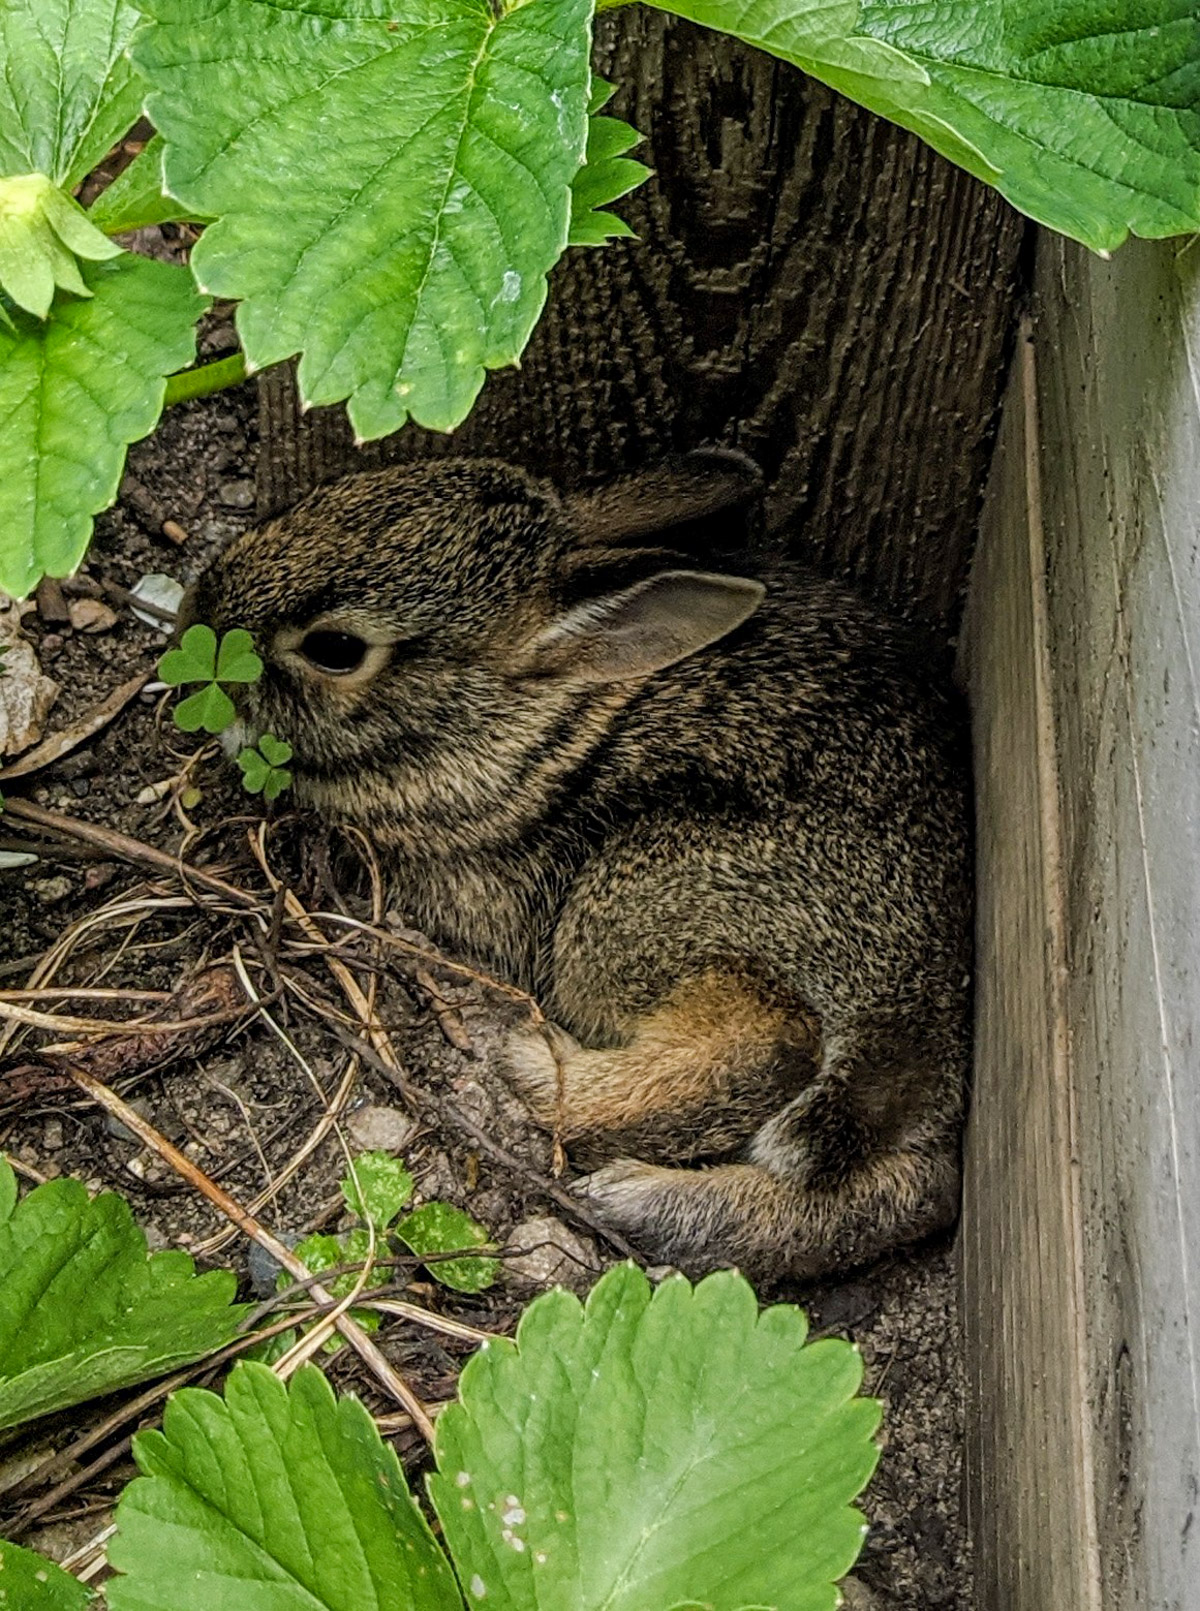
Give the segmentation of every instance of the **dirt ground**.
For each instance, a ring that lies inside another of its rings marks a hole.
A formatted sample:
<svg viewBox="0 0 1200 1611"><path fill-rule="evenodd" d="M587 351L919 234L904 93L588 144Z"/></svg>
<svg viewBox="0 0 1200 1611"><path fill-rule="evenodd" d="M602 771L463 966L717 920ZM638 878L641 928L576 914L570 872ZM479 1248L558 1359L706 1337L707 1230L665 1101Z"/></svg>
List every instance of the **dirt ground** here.
<svg viewBox="0 0 1200 1611"><path fill-rule="evenodd" d="M197 907L169 872L150 873L97 846L0 816L0 849L36 852L37 863L0 874L0 987L21 987L64 935L72 945L53 982L172 992L200 968L239 956L279 1031L259 1017L203 1050L189 1045L171 1063L113 1081L154 1126L244 1205L253 1202L301 1152L348 1067L355 1031L325 951L287 924L248 843L262 813L218 754L173 730L157 693L141 693L95 738L52 766L3 787L7 795L117 831L215 872L258 899L256 912L215 896ZM551 1150L493 1071L497 1032L528 1008L462 968L429 956L384 899L374 914L399 943L383 945L326 921L362 989L373 988L404 1079L424 1095L410 1107L386 1058L364 1056L341 1113L351 1148L381 1145L404 1152L422 1196L463 1205L511 1250L500 1285L476 1298L460 1297L401 1267L397 1279L426 1306L489 1330L512 1329L527 1298L555 1279L583 1289L619 1255L546 1190ZM840 1283L794 1293L819 1329L853 1338L865 1357L867 1389L885 1400L882 1464L864 1502L872 1524L858 1575L894 1611L970 1611L970 1558L961 1515L961 1363L954 1248L940 1243ZM78 630L33 611L24 620L46 672L61 685L47 728L63 729L134 674L151 671L164 635L136 621L119 593L150 571L188 580L209 553L253 520L256 411L252 385L171 411L154 437L132 449L128 468L139 485L102 519L82 578L103 587L117 620L103 632ZM239 1271L245 1296L270 1294L274 1275L237 1235L212 1246L228 1223L126 1128L30 1062L46 1031L20 1030L0 1051L0 1145L37 1177L71 1174L127 1195L153 1246L177 1245ZM352 844L291 813L283 797L265 840L267 863L315 911L373 916L365 861ZM308 1153L260 1214L284 1241L338 1223L344 1152L332 1132ZM35 1519L22 1540L61 1558L100 1532L131 1466L116 1437L108 1439L112 1461ZM37 1460L102 1418L107 1405L82 1407L0 1447L0 1537L37 1497L25 1479ZM379 1333L386 1353L430 1404L447 1398L471 1345L392 1321ZM346 1350L330 1369L380 1413L394 1408ZM415 1434L400 1432L397 1446L407 1460L421 1457ZM181 544L161 533L163 516L187 533ZM183 771L200 798L179 803Z"/></svg>

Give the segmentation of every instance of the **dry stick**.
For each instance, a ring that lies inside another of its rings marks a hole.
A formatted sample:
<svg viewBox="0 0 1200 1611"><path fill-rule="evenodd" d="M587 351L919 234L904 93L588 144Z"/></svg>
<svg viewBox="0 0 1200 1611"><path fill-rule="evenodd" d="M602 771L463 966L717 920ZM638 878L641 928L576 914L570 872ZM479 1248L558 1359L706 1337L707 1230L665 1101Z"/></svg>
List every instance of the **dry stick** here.
<svg viewBox="0 0 1200 1611"><path fill-rule="evenodd" d="M427 998L443 1036L453 1048L470 1057L476 1057L475 1048L460 1014L439 990L428 970L421 966L416 966L414 973L415 982Z"/></svg>
<svg viewBox="0 0 1200 1611"><path fill-rule="evenodd" d="M99 1040L116 1036L171 1035L203 1030L226 1023L231 1023L256 1009L246 1006L224 1009L197 1017L174 1020L137 1019L122 1021L77 1018L73 1016L46 1013L0 998L0 1019L7 1019L34 1027L92 1035ZM263 1004L273 998L262 997ZM48 993L62 995L62 991Z"/></svg>
<svg viewBox="0 0 1200 1611"><path fill-rule="evenodd" d="M87 821L51 811L25 799L14 798L5 800L5 816L33 823L51 832L97 846L108 855L190 882L244 908L256 909L264 905L260 898L229 883L218 876L159 850L143 841Z"/></svg>
<svg viewBox="0 0 1200 1611"><path fill-rule="evenodd" d="M298 1280L308 1280L311 1274L291 1250L277 1238L107 1086L80 1069L70 1068L71 1077L83 1090L115 1116L238 1227L265 1248L278 1263ZM428 1442L432 1440L433 1427L424 1405L362 1328L346 1313L337 1319L337 1329L371 1369L386 1389L405 1407ZM314 1300L335 1308L339 1302L318 1283L311 1284Z"/></svg>
<svg viewBox="0 0 1200 1611"><path fill-rule="evenodd" d="M370 982L371 1000L364 994L351 972L340 959L326 950L323 959L357 1014L376 1054L399 1074L401 1066L387 1033L375 1015L373 1000L375 988L374 977ZM312 942L328 947L326 937L291 889L286 887L270 870L261 836L250 835L251 847L276 896L281 887L285 888L284 901L286 911Z"/></svg>
<svg viewBox="0 0 1200 1611"><path fill-rule="evenodd" d="M0 990L0 1001L15 1001L51 999L77 999L163 1002L171 999L171 992L148 990L125 989L117 987L79 987L64 985L55 987Z"/></svg>

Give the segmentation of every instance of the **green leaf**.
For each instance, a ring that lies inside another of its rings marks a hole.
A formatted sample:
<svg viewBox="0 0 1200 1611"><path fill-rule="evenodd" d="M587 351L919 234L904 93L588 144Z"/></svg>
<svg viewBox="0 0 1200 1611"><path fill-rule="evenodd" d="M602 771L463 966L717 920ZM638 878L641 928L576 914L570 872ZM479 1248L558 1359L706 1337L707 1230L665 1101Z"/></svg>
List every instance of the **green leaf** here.
<svg viewBox="0 0 1200 1611"><path fill-rule="evenodd" d="M19 1197L16 1175L6 1158L0 1153L0 1231L12 1215L16 1207Z"/></svg>
<svg viewBox="0 0 1200 1611"><path fill-rule="evenodd" d="M593 115L615 94L615 87L601 78L593 78L585 164L577 173L572 184L572 207L568 244L573 245L598 245L613 237L632 237L633 231L625 220L601 210L644 182L652 171L639 161L625 158L624 153L641 143L643 137L630 125L618 119Z"/></svg>
<svg viewBox="0 0 1200 1611"><path fill-rule="evenodd" d="M138 1434L134 1451L142 1473L122 1494L108 1559L119 1574L104 1585L110 1611L297 1611L462 1611L452 1572L405 1483L402 1467L357 1399L337 1399L315 1366L301 1368L288 1388L261 1364L239 1364L230 1375L224 1401L204 1390L185 1389L172 1396L161 1431Z"/></svg>
<svg viewBox="0 0 1200 1611"><path fill-rule="evenodd" d="M663 8L764 48L922 136L932 147L998 188L1018 209L1100 251L1115 248L1131 233L1154 238L1200 230L1200 10L1189 0L982 0L787 0L765 7L756 0L653 0Z"/></svg>
<svg viewBox="0 0 1200 1611"><path fill-rule="evenodd" d="M411 1198L414 1188L413 1177L401 1161L385 1151L371 1151L354 1158L354 1175L341 1180L341 1189L348 1208L362 1219L375 1225L377 1231L383 1231Z"/></svg>
<svg viewBox="0 0 1200 1611"><path fill-rule="evenodd" d="M44 320L47 316L57 287L84 298L92 294L81 277L77 256L95 262L116 256L122 250L95 228L81 208L42 174L36 173L0 179L0 286L16 305Z"/></svg>
<svg viewBox="0 0 1200 1611"><path fill-rule="evenodd" d="M81 1611L92 1601L93 1593L86 1585L40 1554L0 1539L0 1606L6 1611Z"/></svg>
<svg viewBox="0 0 1200 1611"><path fill-rule="evenodd" d="M584 1308L567 1292L554 1291L533 1302L520 1323L516 1343L494 1342L473 1357L460 1377L460 1400L439 1417L435 1438L439 1473L429 1479L430 1492L471 1605L518 1611L577 1611L580 1606L635 1611L697 1603L716 1611L775 1605L793 1611L833 1611L839 1597L833 1585L854 1564L866 1529L853 1504L876 1466L877 1402L856 1397L862 1370L858 1351L834 1339L805 1346L806 1319L791 1305L760 1310L751 1287L734 1272L720 1272L693 1287L681 1277L668 1279L653 1293L641 1272L623 1265L600 1279Z"/></svg>
<svg viewBox="0 0 1200 1611"><path fill-rule="evenodd" d="M163 141L161 135L155 134L140 153L92 203L87 215L98 228L111 235L165 222L188 221L205 222L165 192L162 173Z"/></svg>
<svg viewBox="0 0 1200 1611"><path fill-rule="evenodd" d="M290 743L278 739L269 733L264 733L260 739L258 747L263 755L273 767L283 766L292 758L293 749Z"/></svg>
<svg viewBox="0 0 1200 1611"><path fill-rule="evenodd" d="M463 1211L444 1202L430 1202L403 1219L394 1229L394 1233L419 1257L489 1244L491 1238L487 1230ZM492 1257L466 1257L459 1259L434 1259L427 1265L429 1273L443 1284L455 1290L472 1293L481 1291L495 1283L501 1263Z"/></svg>
<svg viewBox="0 0 1200 1611"><path fill-rule="evenodd" d="M127 0L6 0L0 8L0 58L5 66L0 78L0 176L43 173L68 192L76 186L137 119L141 111L144 88L126 52L140 16Z"/></svg>
<svg viewBox="0 0 1200 1611"><path fill-rule="evenodd" d="M0 330L0 589L20 598L30 591L44 573L68 575L86 550L94 514L114 502L128 444L147 434L160 415L166 375L189 362L195 350L195 321L205 306L186 269L124 254L107 262L82 265L90 299L59 298L45 323L17 311L12 331Z"/></svg>
<svg viewBox="0 0 1200 1611"><path fill-rule="evenodd" d="M263 664L253 648L253 639L249 632L241 628L235 628L226 632L222 637L217 659L216 678L223 683L249 684L257 681L262 674Z"/></svg>
<svg viewBox="0 0 1200 1611"><path fill-rule="evenodd" d="M176 707L174 713L174 723L181 731L189 733L203 729L211 734L221 733L236 720L236 710L228 695L214 681L181 701Z"/></svg>
<svg viewBox="0 0 1200 1611"><path fill-rule="evenodd" d="M195 682L210 682L216 678L217 639L215 631L207 624L197 623L189 627L183 634L178 646L168 650L160 657L157 668L159 679L171 686L176 687Z"/></svg>
<svg viewBox="0 0 1200 1611"><path fill-rule="evenodd" d="M195 1275L190 1257L170 1250L147 1256L145 1237L122 1197L109 1193L90 1199L80 1182L65 1178L36 1187L0 1223L0 1429L162 1374L223 1346L235 1333L244 1308L231 1305L237 1283L231 1271ZM12 1191L11 1169L0 1165L0 1198L9 1201Z"/></svg>
<svg viewBox="0 0 1200 1611"><path fill-rule="evenodd" d="M272 764L257 748L247 747L242 749L236 757L237 763L243 774L243 785L247 792L254 794L262 793L266 801L271 802L293 782L292 774L289 770ZM279 745L288 750L289 757L291 752L290 746Z"/></svg>
<svg viewBox="0 0 1200 1611"><path fill-rule="evenodd" d="M165 176L170 192L204 215L217 215L192 254L196 276L212 293L242 300L236 321L248 363L258 367L301 353L297 382L306 405L349 400L350 419L361 440L395 432L409 416L429 428L450 429L466 417L489 369L516 362L544 305L547 274L567 244L571 182L586 150L591 0L530 0L494 9L480 0L337 0L287 8L254 0L141 0L154 20L137 38L134 57L150 83L149 114L166 139Z"/></svg>

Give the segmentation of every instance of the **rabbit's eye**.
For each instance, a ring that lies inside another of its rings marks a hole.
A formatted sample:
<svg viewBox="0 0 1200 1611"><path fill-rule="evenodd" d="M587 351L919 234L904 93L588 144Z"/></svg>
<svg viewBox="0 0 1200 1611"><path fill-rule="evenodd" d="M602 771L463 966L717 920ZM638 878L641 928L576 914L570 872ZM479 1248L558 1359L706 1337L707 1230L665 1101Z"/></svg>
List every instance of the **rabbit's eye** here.
<svg viewBox="0 0 1200 1611"><path fill-rule="evenodd" d="M358 669L366 656L368 645L363 639L355 635L334 630L320 629L307 633L299 645L300 653L315 667L327 673L349 673Z"/></svg>

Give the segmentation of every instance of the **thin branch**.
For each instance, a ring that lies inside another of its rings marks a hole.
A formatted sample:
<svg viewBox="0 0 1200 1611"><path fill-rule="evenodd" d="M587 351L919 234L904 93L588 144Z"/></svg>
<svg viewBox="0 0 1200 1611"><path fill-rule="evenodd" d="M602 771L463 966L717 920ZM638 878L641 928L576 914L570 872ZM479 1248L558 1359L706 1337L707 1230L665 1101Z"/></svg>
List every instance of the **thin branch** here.
<svg viewBox="0 0 1200 1611"><path fill-rule="evenodd" d="M123 1123L171 1167L248 1236L259 1243L286 1270L299 1280L308 1280L310 1273L294 1253L211 1179L112 1090L82 1070L70 1067L68 1071L77 1085ZM406 1409L428 1442L432 1440L433 1426L423 1404L369 1336L348 1313L338 1316L336 1327L386 1388ZM336 1308L339 1301L317 1282L310 1287L316 1301Z"/></svg>

